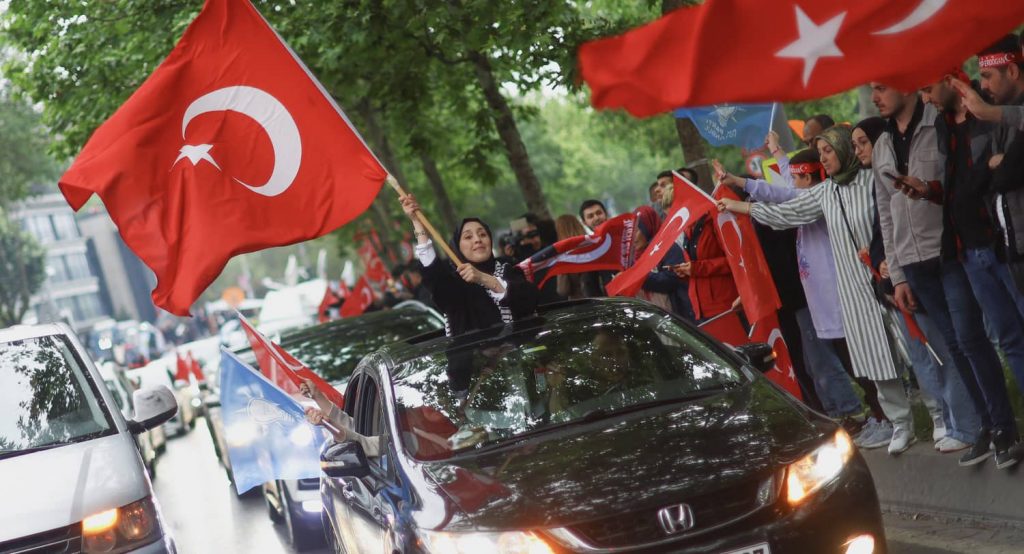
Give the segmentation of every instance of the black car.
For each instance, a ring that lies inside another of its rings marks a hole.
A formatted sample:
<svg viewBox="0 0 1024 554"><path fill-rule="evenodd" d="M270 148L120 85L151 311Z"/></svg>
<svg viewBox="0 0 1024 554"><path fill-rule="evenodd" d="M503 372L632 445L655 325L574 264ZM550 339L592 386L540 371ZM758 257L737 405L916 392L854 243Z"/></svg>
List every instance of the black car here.
<svg viewBox="0 0 1024 554"><path fill-rule="evenodd" d="M363 359L346 389L346 410L354 419L357 433L379 438L380 456L368 457L360 442L326 443L321 452L321 490L332 548L344 552L544 553L549 552L683 552L744 554L885 552L886 545L878 501L869 470L847 434L831 420L803 405L762 376L754 366L771 366L771 353L765 344L749 346L737 353L686 323L644 302L607 298L548 306L537 316L515 324L452 338L443 337L394 344Z"/></svg>
<svg viewBox="0 0 1024 554"><path fill-rule="evenodd" d="M443 320L439 314L418 302L405 302L391 310L372 312L357 317L347 318L285 333L279 341L282 347L338 389L343 391L349 377L363 356L393 342L443 329ZM269 516L276 523L283 523L294 547L301 550L323 542L322 506L319 491L319 479L309 479L272 481L263 485L262 492L267 503ZM208 420L216 444L225 440L218 408ZM231 470L225 444L218 444L216 450L230 478ZM241 360L259 368L251 349L244 348L236 353Z"/></svg>

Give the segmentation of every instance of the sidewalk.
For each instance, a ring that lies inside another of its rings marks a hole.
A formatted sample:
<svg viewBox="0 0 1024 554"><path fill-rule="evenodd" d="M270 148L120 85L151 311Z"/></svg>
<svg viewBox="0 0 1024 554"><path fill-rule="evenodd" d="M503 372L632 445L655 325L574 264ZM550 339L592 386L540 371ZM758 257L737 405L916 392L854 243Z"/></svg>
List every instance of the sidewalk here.
<svg viewBox="0 0 1024 554"><path fill-rule="evenodd" d="M888 545L892 554L943 554L960 553L983 554L1015 554L1021 552L1024 544L1024 530L970 520L961 520L945 518L921 517L914 517L887 511L884 516Z"/></svg>
<svg viewBox="0 0 1024 554"><path fill-rule="evenodd" d="M930 441L920 441L899 457L890 457L884 448L861 451L871 470L883 509L910 514L931 514L950 517L979 519L989 523L1008 525L1024 530L1024 478L1022 464L1003 470L997 470L991 459L982 464L967 468L958 467L959 453L942 455L935 451Z"/></svg>

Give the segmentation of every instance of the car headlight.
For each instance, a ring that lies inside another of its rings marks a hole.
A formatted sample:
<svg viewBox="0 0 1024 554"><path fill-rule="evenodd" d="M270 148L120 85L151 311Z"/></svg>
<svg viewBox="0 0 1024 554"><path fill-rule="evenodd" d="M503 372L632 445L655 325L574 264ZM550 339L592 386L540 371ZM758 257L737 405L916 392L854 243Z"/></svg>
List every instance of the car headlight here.
<svg viewBox="0 0 1024 554"><path fill-rule="evenodd" d="M831 439L803 458L791 464L787 469L787 498L790 505L798 505L814 492L837 477L853 455L853 446L852 441L845 430L839 429Z"/></svg>
<svg viewBox="0 0 1024 554"><path fill-rule="evenodd" d="M155 507L150 496L131 504L95 514L85 518L82 522L83 550L84 554L125 552L153 542L161 536Z"/></svg>
<svg viewBox="0 0 1024 554"><path fill-rule="evenodd" d="M502 554L553 554L552 550L546 542L533 533L520 531L488 533L484 532L446 532L420 531L421 542L427 551L434 554L476 554L484 552Z"/></svg>

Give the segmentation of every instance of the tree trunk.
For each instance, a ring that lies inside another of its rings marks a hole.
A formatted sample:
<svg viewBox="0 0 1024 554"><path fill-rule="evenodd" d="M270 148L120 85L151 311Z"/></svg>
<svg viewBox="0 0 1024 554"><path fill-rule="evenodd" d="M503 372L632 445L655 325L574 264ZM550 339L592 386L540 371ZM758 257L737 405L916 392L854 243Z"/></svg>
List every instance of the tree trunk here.
<svg viewBox="0 0 1024 554"><path fill-rule="evenodd" d="M711 175L710 164L708 160L704 142L693 122L688 118L674 120L684 158L687 167L694 169L698 175L698 186L707 191L714 189Z"/></svg>
<svg viewBox="0 0 1024 554"><path fill-rule="evenodd" d="M367 102L363 101L358 109L364 121L368 141L373 147L387 171L397 179L399 183L407 186L407 182L385 132L381 126L378 112ZM390 186L384 186L385 191L374 200L370 214L379 235L387 252L384 261L392 257L400 258L398 245L399 239L395 237L393 222L395 218L391 213L388 204L397 205L397 196L390 190Z"/></svg>
<svg viewBox="0 0 1024 554"><path fill-rule="evenodd" d="M428 153L421 151L419 155L425 176L432 189L438 211L444 225L449 229L455 229L458 223L458 219L446 189L442 178L434 159Z"/></svg>
<svg viewBox="0 0 1024 554"><path fill-rule="evenodd" d="M540 184L531 165L527 150L519 132L509 103L501 93L499 86L494 76L490 62L482 53L471 51L468 56L473 65L478 81L491 112L496 128L504 146L507 158L515 175L529 211L542 218L552 219Z"/></svg>
<svg viewBox="0 0 1024 554"><path fill-rule="evenodd" d="M678 119L673 117L683 155L686 165L697 172L700 187L708 191L712 190L713 186L710 167L704 142L697 128L690 119ZM662 0L662 15L666 14L676 9L697 4L695 0Z"/></svg>

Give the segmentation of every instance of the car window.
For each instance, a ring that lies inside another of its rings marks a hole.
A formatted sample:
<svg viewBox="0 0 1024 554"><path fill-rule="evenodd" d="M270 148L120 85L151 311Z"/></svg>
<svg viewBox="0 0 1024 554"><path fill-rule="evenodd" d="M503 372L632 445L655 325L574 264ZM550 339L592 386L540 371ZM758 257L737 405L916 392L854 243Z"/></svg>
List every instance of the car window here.
<svg viewBox="0 0 1024 554"><path fill-rule="evenodd" d="M114 424L99 395L99 391L65 337L55 335L0 343L0 446L0 456L52 445L89 439L115 432Z"/></svg>
<svg viewBox="0 0 1024 554"><path fill-rule="evenodd" d="M664 313L633 308L599 318L553 321L540 327L464 346L453 345L443 351L419 357L400 365L393 380L402 445L417 459L442 459L467 448L498 442L526 433L650 404L682 402L749 382L745 375L703 338Z"/></svg>
<svg viewBox="0 0 1024 554"><path fill-rule="evenodd" d="M361 383L363 379L362 375L357 375L353 380L349 382L344 397L344 401L345 405L344 410L346 414L353 418L356 418L356 410L359 399L358 397Z"/></svg>

